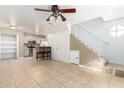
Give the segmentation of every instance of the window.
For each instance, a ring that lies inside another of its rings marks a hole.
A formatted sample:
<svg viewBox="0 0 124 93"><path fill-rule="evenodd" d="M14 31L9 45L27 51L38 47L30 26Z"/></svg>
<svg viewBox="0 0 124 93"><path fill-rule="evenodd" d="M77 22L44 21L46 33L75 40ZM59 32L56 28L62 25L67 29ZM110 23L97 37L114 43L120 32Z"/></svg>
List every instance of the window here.
<svg viewBox="0 0 124 93"><path fill-rule="evenodd" d="M18 53L17 48L18 50L17 40L17 36L15 35L8 34L4 34L0 33L0 59L8 59L17 58L18 54L17 51Z"/></svg>
<svg viewBox="0 0 124 93"><path fill-rule="evenodd" d="M124 26L122 26L118 24L116 25L115 25L109 30L111 31L110 34L114 37L118 37L124 34Z"/></svg>

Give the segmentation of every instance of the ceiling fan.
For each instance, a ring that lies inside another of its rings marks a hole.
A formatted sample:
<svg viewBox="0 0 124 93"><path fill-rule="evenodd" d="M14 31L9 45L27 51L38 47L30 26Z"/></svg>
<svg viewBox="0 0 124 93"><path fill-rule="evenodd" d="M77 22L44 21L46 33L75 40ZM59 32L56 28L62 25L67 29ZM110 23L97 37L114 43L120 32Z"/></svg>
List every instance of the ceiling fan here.
<svg viewBox="0 0 124 93"><path fill-rule="evenodd" d="M59 5L52 5L51 8L51 10L44 9L34 8L35 11L41 11L48 12L52 12L52 13L46 20L46 21L50 21L50 18L53 17L55 18L55 22L57 20L58 16L60 16L63 22L67 20L66 19L62 14L63 13L75 13L76 11L76 9L75 8L67 9L61 9L57 6Z"/></svg>

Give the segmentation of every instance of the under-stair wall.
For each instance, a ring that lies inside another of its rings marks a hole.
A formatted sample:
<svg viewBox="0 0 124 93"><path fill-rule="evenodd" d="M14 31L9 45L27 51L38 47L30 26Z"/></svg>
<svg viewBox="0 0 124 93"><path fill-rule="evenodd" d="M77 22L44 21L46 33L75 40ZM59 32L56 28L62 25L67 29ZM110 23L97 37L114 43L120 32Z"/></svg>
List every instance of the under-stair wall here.
<svg viewBox="0 0 124 93"><path fill-rule="evenodd" d="M103 57L101 58L106 59L105 52L105 50L108 44L107 42L101 39L97 36L96 36L89 32L81 26L79 25L74 25L76 26L72 26L71 32L73 36L77 39L84 45L97 55L100 57Z"/></svg>
<svg viewBox="0 0 124 93"><path fill-rule="evenodd" d="M80 65L89 65L89 62L91 65L92 62L96 64L96 62L98 67L98 64L102 64L100 63L102 60L102 58L97 55L93 52L86 46L79 41L79 40L75 38L75 36L71 34L70 37L70 50L79 50L80 52Z"/></svg>

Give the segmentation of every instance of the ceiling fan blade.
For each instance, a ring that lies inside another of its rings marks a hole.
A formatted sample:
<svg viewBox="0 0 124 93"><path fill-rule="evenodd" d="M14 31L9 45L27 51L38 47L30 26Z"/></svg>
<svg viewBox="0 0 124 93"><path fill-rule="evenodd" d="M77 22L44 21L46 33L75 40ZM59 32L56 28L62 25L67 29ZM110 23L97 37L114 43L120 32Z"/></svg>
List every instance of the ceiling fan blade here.
<svg viewBox="0 0 124 93"><path fill-rule="evenodd" d="M66 21L66 19L62 14L58 14L61 16L62 20L62 21Z"/></svg>
<svg viewBox="0 0 124 93"><path fill-rule="evenodd" d="M34 8L34 10L38 11L42 11L51 12L51 10L44 9Z"/></svg>
<svg viewBox="0 0 124 93"><path fill-rule="evenodd" d="M63 13L75 13L76 11L76 9L74 8L70 9L61 9L60 12Z"/></svg>

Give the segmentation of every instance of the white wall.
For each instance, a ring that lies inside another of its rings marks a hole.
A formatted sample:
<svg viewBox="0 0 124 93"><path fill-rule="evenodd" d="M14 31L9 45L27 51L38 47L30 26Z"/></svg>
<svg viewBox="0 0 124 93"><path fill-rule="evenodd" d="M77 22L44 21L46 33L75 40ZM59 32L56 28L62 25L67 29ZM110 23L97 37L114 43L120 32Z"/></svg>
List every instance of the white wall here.
<svg viewBox="0 0 124 93"><path fill-rule="evenodd" d="M114 63L120 64L124 64L124 35L123 35L119 37L113 37L110 35L110 31L111 27L117 24L119 24L123 26L124 26L124 19L120 19L111 21L104 22L101 18L98 18L84 23L80 23L81 26L91 33L95 35L100 38L109 43L109 44L106 48L105 55L108 57L109 61L109 62Z"/></svg>
<svg viewBox="0 0 124 93"><path fill-rule="evenodd" d="M70 37L68 28L66 26L66 29L59 31L57 31L51 34L48 34L47 38L49 46L53 47L52 48L52 58L56 60L58 60L69 63L69 58L70 44Z"/></svg>

